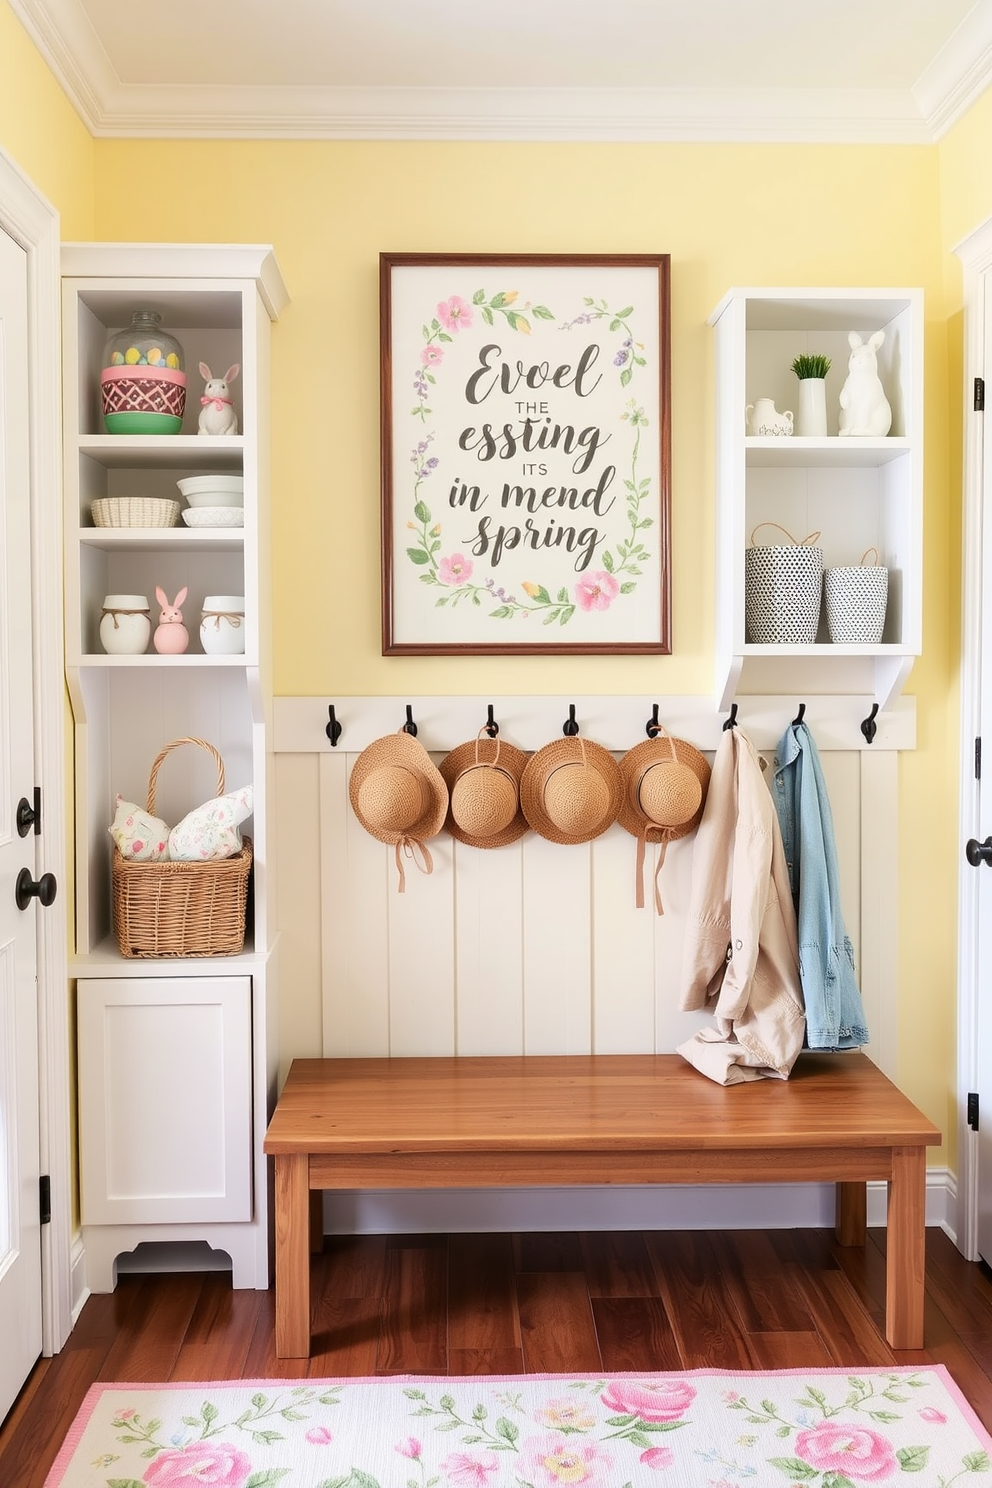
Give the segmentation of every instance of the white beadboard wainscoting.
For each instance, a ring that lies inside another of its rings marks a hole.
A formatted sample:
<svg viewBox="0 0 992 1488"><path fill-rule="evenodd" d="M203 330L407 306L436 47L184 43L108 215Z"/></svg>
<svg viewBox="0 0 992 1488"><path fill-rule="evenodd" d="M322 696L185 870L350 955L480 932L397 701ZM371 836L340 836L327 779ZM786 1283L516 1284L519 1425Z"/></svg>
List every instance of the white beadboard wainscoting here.
<svg viewBox="0 0 992 1488"><path fill-rule="evenodd" d="M635 907L635 839L617 825L589 845L562 847L529 832L518 843L491 851L466 847L444 832L429 843L434 871L428 876L407 863L406 892L399 894L393 851L363 830L349 806L348 779L355 758L369 743L404 726L409 708L420 741L436 761L484 727L491 705L502 738L529 752L559 737L573 705L581 734L619 755L643 739L657 703L659 723L713 757L725 719L707 697L560 696L552 697L280 697L274 703L279 904L284 996L298 976L321 987L320 1049L283 1047L283 1073L296 1052L329 1057L669 1052L710 1018L678 1011L679 979L694 838L671 844L660 876L665 915ZM866 695L808 696L804 716L821 753L836 827L846 925L852 939L872 1042L866 1052L890 1076L895 1073L897 980L898 752L915 747L915 699L903 697L878 714L871 744L860 729L873 704ZM832 1224L832 1185L803 1186L340 1193L324 1197L328 1232L792 1226ZM741 696L736 721L768 759L799 706L796 696ZM952 1211L946 1172L929 1171L928 1222L944 1224ZM884 1223L884 1184L870 1194L870 1222ZM334 747L325 734L331 705L342 734Z"/></svg>

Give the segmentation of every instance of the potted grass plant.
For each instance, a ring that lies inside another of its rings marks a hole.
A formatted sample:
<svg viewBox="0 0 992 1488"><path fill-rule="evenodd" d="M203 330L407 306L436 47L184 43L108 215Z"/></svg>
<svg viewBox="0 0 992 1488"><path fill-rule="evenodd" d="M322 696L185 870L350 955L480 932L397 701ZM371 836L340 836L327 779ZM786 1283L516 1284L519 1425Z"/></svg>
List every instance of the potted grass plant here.
<svg viewBox="0 0 992 1488"><path fill-rule="evenodd" d="M797 356L791 365L791 369L799 380L799 401L796 428L797 436L822 437L827 435L825 388L825 379L831 365L831 359L825 355L804 353Z"/></svg>

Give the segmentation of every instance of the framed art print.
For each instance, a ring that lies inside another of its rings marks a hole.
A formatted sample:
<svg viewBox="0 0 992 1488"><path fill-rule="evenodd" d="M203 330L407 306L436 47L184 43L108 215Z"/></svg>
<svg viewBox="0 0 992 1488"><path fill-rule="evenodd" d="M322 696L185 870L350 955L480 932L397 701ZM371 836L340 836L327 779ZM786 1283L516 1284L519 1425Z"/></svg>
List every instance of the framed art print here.
<svg viewBox="0 0 992 1488"><path fill-rule="evenodd" d="M502 256L385 254L380 257L383 655L669 653L671 596L670 489L670 256Z"/></svg>

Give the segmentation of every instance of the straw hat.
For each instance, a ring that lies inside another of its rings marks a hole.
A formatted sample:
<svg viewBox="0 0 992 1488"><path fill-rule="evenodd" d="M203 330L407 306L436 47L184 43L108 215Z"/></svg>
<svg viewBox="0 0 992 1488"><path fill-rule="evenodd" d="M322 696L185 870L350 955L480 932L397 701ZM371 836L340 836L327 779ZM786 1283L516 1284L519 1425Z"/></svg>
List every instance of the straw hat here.
<svg viewBox="0 0 992 1488"><path fill-rule="evenodd" d="M643 865L648 841L660 845L655 868L655 904L660 915L663 911L658 880L668 843L685 836L697 826L701 817L710 775L710 767L704 756L692 745L671 735L660 725L654 736L633 747L621 758L620 765L624 789L619 815L620 824L638 839L635 901L638 907L644 906Z"/></svg>
<svg viewBox="0 0 992 1488"><path fill-rule="evenodd" d="M432 872L432 860L424 842L440 833L448 806L448 790L443 778L424 748L411 734L402 729L370 744L355 760L349 783L349 793L353 810L363 827L378 840L395 846L400 893L406 889L401 853L414 859L424 872Z"/></svg>
<svg viewBox="0 0 992 1488"><path fill-rule="evenodd" d="M585 843L602 834L617 818L623 794L622 776L616 760L603 746L574 735L555 740L532 755L525 766L521 782L521 803L525 817L534 830L550 841L567 845Z"/></svg>
<svg viewBox="0 0 992 1488"><path fill-rule="evenodd" d="M514 842L527 832L528 824L520 805L520 783L527 757L523 751L488 734L484 726L476 739L456 747L441 761L439 769L449 791L450 803L445 826L457 840L478 848L495 848Z"/></svg>

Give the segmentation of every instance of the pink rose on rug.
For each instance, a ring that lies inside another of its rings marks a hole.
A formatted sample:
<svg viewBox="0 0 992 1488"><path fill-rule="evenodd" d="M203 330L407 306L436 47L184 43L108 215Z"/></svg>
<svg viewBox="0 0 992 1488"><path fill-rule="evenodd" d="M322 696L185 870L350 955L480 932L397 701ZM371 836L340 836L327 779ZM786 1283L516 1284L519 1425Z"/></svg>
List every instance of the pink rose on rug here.
<svg viewBox="0 0 992 1488"><path fill-rule="evenodd" d="M561 1436L548 1435L525 1443L522 1454L530 1470L527 1479L541 1488L570 1488L574 1485L584 1485L594 1483L603 1470L611 1468L612 1460L596 1443L578 1443Z"/></svg>
<svg viewBox="0 0 992 1488"><path fill-rule="evenodd" d="M411 1436L396 1444L395 1451L401 1455L412 1460L419 1458L422 1451L422 1445L420 1441Z"/></svg>
<svg viewBox="0 0 992 1488"><path fill-rule="evenodd" d="M612 1382L600 1398L607 1408L622 1414L634 1415L646 1422L670 1422L680 1419L696 1397L696 1389L680 1376L660 1376L649 1380L623 1379Z"/></svg>
<svg viewBox="0 0 992 1488"><path fill-rule="evenodd" d="M471 327L473 320L471 306L460 297L453 294L446 302L440 302L437 307L437 315L448 332L455 332L461 327Z"/></svg>
<svg viewBox="0 0 992 1488"><path fill-rule="evenodd" d="M583 1402L568 1398L549 1401L543 1406L534 1411L535 1419L548 1427L559 1430L567 1429L577 1431L590 1430L595 1424L595 1416Z"/></svg>
<svg viewBox="0 0 992 1488"><path fill-rule="evenodd" d="M669 1447L653 1447L642 1452L639 1459L640 1463L655 1471L660 1471L671 1467L675 1460L674 1454Z"/></svg>
<svg viewBox="0 0 992 1488"><path fill-rule="evenodd" d="M306 1433L306 1440L313 1445L328 1445L334 1441L333 1433L326 1427L322 1426L318 1426L309 1429Z"/></svg>
<svg viewBox="0 0 992 1488"><path fill-rule="evenodd" d="M921 1419L931 1424L937 1424L942 1425L947 1424L947 1416L937 1408L930 1406L919 1409L918 1413Z"/></svg>
<svg viewBox="0 0 992 1488"><path fill-rule="evenodd" d="M838 1423L825 1422L818 1426L798 1433L795 1444L796 1455L821 1472L833 1472L857 1481L874 1482L889 1478L897 1471L899 1465L890 1443L875 1432L861 1427L846 1427Z"/></svg>
<svg viewBox="0 0 992 1488"><path fill-rule="evenodd" d="M575 593L577 604L585 611L605 611L619 593L619 584L611 574L604 570L586 576L576 583Z"/></svg>
<svg viewBox="0 0 992 1488"><path fill-rule="evenodd" d="M197 1442L178 1449L168 1449L158 1455L144 1473L144 1482L156 1488L198 1488L202 1485L208 1485L212 1488L242 1488L253 1469L247 1456L231 1444L208 1442Z"/></svg>
<svg viewBox="0 0 992 1488"><path fill-rule="evenodd" d="M450 1482L459 1485L459 1488L484 1488L490 1475L498 1470L498 1460L496 1454L490 1451L486 1451L475 1456L469 1453L457 1452L451 1453L440 1463L440 1467Z"/></svg>

